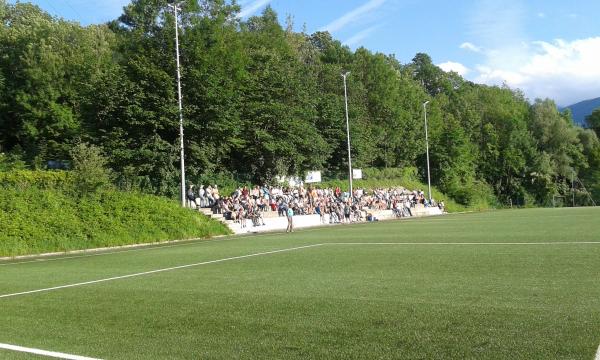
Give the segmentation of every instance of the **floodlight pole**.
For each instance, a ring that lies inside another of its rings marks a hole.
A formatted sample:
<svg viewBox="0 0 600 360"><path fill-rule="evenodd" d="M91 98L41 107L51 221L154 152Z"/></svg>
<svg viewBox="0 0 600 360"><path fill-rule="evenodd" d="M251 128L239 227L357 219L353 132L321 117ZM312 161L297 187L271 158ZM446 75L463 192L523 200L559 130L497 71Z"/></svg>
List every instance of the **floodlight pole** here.
<svg viewBox="0 0 600 360"><path fill-rule="evenodd" d="M349 119L348 108L347 85L347 76L350 75L350 72L345 72L347 73L342 74L344 84L345 106L346 121L347 135L348 160L349 172L349 188L350 198L353 199L353 194L352 171L351 148L350 142Z"/></svg>
<svg viewBox="0 0 600 360"><path fill-rule="evenodd" d="M426 150L427 166L428 188L429 203L431 206L432 198L431 190L430 169L429 153L428 136L427 115L427 105L430 101L426 101L423 105L424 113L424 117L426 144Z"/></svg>
<svg viewBox="0 0 600 360"><path fill-rule="evenodd" d="M178 98L179 121L180 153L181 182L181 197L182 207L186 206L185 172L184 151L183 119L182 108L182 96L181 83L180 60L179 51L178 28L178 10L180 10L177 4L168 4L168 7L173 9L175 22L175 31L176 53L177 76Z"/></svg>

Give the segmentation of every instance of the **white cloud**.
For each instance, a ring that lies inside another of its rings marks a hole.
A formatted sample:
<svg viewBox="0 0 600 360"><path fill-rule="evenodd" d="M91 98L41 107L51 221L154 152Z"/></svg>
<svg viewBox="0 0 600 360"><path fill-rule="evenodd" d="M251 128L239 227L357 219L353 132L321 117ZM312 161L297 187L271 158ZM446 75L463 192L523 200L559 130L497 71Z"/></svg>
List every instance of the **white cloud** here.
<svg viewBox="0 0 600 360"><path fill-rule="evenodd" d="M344 40L344 45L351 46L357 45L358 44L363 40L367 38L376 30L382 26L380 25L375 25L359 32L351 37L345 41Z"/></svg>
<svg viewBox="0 0 600 360"><path fill-rule="evenodd" d="M254 14L259 10L270 3L273 0L257 0L253 2L251 2L247 1L242 4L248 4L248 6L243 5L243 8L238 15L239 18L244 18L250 16Z"/></svg>
<svg viewBox="0 0 600 360"><path fill-rule="evenodd" d="M460 47L462 49L468 50L476 53L480 53L482 50L482 48L477 46L472 43L468 42L465 42L461 44Z"/></svg>
<svg viewBox="0 0 600 360"><path fill-rule="evenodd" d="M318 31L327 31L331 33L335 32L343 28L347 25L355 21L383 5L387 0L369 0L369 1L347 13L323 27Z"/></svg>
<svg viewBox="0 0 600 360"><path fill-rule="evenodd" d="M552 42L542 41L533 41L529 38L526 24L531 16L522 0L481 0L476 3L467 19L468 35L478 46L484 59L478 65L470 66L472 71L466 76L472 81L489 84L506 84L512 87L521 89L529 99L552 97L560 105L568 105L581 100L600 96L600 68L597 64L600 57L600 37L595 37L571 41L557 40ZM567 13L563 16L577 20L577 13ZM470 50L469 43L464 43L461 48ZM540 12L536 15L541 18L546 17L546 13Z"/></svg>
<svg viewBox="0 0 600 360"><path fill-rule="evenodd" d="M462 76L464 76L471 71L461 63L449 61L447 62L436 65L439 67L444 71L446 72L450 72L452 71L457 73Z"/></svg>
<svg viewBox="0 0 600 360"><path fill-rule="evenodd" d="M572 41L558 40L552 42L538 41L526 43L520 46L488 51L486 64L477 66L473 81L489 84L500 84L506 82L509 86L522 89L530 99L548 97L554 99L561 105L568 105L581 100L600 96L600 68L597 64L600 57L600 37L596 37ZM520 61L501 61L505 59L517 59Z"/></svg>

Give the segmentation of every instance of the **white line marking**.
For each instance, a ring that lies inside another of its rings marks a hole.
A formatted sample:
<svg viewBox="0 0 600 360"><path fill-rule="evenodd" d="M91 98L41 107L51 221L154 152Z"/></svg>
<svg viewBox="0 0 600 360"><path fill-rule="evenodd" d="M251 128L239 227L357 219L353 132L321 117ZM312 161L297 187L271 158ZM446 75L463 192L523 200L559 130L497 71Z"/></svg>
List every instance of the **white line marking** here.
<svg viewBox="0 0 600 360"><path fill-rule="evenodd" d="M239 236L232 235L225 238L203 239L202 238L153 243L129 245L120 246L116 247L117 251L108 251L112 248L104 248L80 250L69 252L72 253L91 252L98 251L98 253L81 255L67 256L63 256L59 253L57 253L46 255L32 255L34 259L25 261L2 263L0 263L0 266L5 266L34 263L63 260L110 255L139 251L154 250L183 246L199 245L209 243L237 240L250 237L255 237L269 235L273 235L273 233L265 233L261 234L258 234ZM57 256L52 258L43 258L43 256ZM132 249L125 249L128 247L136 247ZM167 245L170 243L175 243L175 244Z"/></svg>
<svg viewBox="0 0 600 360"><path fill-rule="evenodd" d="M214 260L191 264L182 265L173 267L125 275L90 281L65 285L15 293L0 295L0 298L16 297L17 296L35 293L52 291L61 289L81 286L116 280L129 278L152 274L199 266L223 262L227 261L247 258L285 252L321 246L324 244L314 244L312 245L308 245L296 247L263 252L245 255L226 258Z"/></svg>
<svg viewBox="0 0 600 360"><path fill-rule="evenodd" d="M156 250L175 247L184 246L202 245L207 243L211 243L238 240L242 240L247 238L262 237L268 237L282 234L282 231L272 231L261 233L229 235L224 238L203 239L203 238L192 239L140 244L119 246L112 248L101 248L81 250L77 250L61 254L65 254L98 251L98 253L72 256L63 256L59 253L25 256L35 258L32 260L13 262L1 263L3 261L10 261L12 258L2 258L0 261L0 266L7 266L34 263L91 257L110 255L139 251L150 250ZM319 228L305 229L301 229L302 233L320 230L324 227ZM44 256L57 256L52 258L44 258ZM115 248L120 250L115 251L108 251ZM132 249L125 249L128 247L136 247Z"/></svg>
<svg viewBox="0 0 600 360"><path fill-rule="evenodd" d="M594 360L600 360L600 345L598 349Z"/></svg>
<svg viewBox="0 0 600 360"><path fill-rule="evenodd" d="M149 248L141 248L126 250L107 252L92 254L72 256L64 256L56 255L59 257L53 258L36 258L33 260L5 263L0 263L0 266L20 265L21 264L36 263L54 261L69 259L92 257L108 255L138 251L147 250L154 250L160 248L168 248L172 247L186 245L190 244L177 244L175 245L160 246Z"/></svg>
<svg viewBox="0 0 600 360"><path fill-rule="evenodd" d="M322 246L327 245L341 246L352 245L360 245L362 246L371 245L420 246L418 245L437 246L441 245L448 246L492 246L515 245L535 246L542 245L557 245L596 244L600 245L600 242L532 242L524 243L514 242L510 243L494 242L465 242L461 243L443 242L400 242L396 243L390 242L383 243L349 242L338 242L336 243L322 243L257 253L208 261L198 263L182 265L173 267L125 275L90 281L47 288L8 294L0 295L0 299L35 293L87 285L104 282L135 277L163 272L210 264L258 256Z"/></svg>
<svg viewBox="0 0 600 360"><path fill-rule="evenodd" d="M457 245L461 246L468 245L475 245L479 246L486 245L492 245L496 246L503 245L525 245L529 246L540 245L565 245L588 244L596 244L600 245L600 242L459 242L461 243L453 242L397 242L399 243L389 242L384 243L380 242L378 243L372 242L339 242L335 243L326 243L323 245Z"/></svg>
<svg viewBox="0 0 600 360"><path fill-rule="evenodd" d="M8 344L4 344L0 343L0 349L12 350L13 351L29 353L39 355L57 358L61 359L74 360L101 360L99 359L81 356L62 353L58 352L48 351L37 349L18 346Z"/></svg>

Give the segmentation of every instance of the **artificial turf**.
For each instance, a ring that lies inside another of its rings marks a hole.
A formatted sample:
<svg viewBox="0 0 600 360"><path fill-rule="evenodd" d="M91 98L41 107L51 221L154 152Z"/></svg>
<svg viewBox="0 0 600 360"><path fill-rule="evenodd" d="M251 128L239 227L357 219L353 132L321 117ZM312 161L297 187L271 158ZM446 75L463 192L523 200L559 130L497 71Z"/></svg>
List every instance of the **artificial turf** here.
<svg viewBox="0 0 600 360"><path fill-rule="evenodd" d="M226 258L316 244L324 245L226 261L57 290L0 298L0 343L17 345L105 359L594 359L600 340L600 208L542 209L491 212L303 230L294 233L225 238L71 258L0 262L0 295L15 293ZM0 350L0 358L24 359L36 356ZM333 245L332 243L359 243L363 245ZM394 245L373 243L405 243Z"/></svg>

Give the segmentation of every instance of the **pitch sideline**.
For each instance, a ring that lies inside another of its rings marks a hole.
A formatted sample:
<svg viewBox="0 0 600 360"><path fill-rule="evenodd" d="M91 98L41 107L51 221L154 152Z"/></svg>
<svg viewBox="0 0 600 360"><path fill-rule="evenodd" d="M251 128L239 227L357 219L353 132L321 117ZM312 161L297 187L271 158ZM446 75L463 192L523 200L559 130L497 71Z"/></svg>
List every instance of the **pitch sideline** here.
<svg viewBox="0 0 600 360"><path fill-rule="evenodd" d="M0 343L0 349L10 350L12 351L28 353L38 355L55 358L69 360L100 360L100 359L63 353L32 348Z"/></svg>
<svg viewBox="0 0 600 360"><path fill-rule="evenodd" d="M275 233L264 233L262 234L254 234L238 236L234 235L221 236L209 239L197 238L193 239L177 240L162 242L127 245L105 248L99 248L80 250L64 253L54 253L35 255L27 255L22 258L32 258L32 260L18 261L11 261L11 259L19 259L19 257L13 258L4 258L0 259L0 266L6 266L64 260L119 254L140 251L166 249L175 247L190 246L204 244L211 244L216 242L220 242L238 240L244 238L264 236L271 235ZM83 254L79 255L63 256L69 254ZM1 261L10 261L2 264Z"/></svg>
<svg viewBox="0 0 600 360"><path fill-rule="evenodd" d="M158 273L176 270L193 267L229 261L265 255L280 253L321 246L324 244L311 244L313 245L308 245L256 253L207 261L197 263L189 264L166 268L131 274L95 280L77 283L46 288L20 292L8 294L0 295L0 299L36 293L45 292L62 289L82 286L111 281L148 275Z"/></svg>
<svg viewBox="0 0 600 360"><path fill-rule="evenodd" d="M20 257L6 258L0 258L0 267L6 266L64 260L119 254L139 251L156 250L177 247L207 244L244 239L249 238L274 236L283 234L279 231L270 232L220 236L209 239L197 238L193 239L175 240L161 242L125 245L107 248L99 248L79 250L63 253L54 253L34 255L27 255L22 258L32 258L32 260L18 261L10 261ZM310 228L302 229L302 232L310 232L320 230L321 227ZM71 254L81 254L81 255L63 256Z"/></svg>
<svg viewBox="0 0 600 360"><path fill-rule="evenodd" d="M340 242L326 243L322 245L342 245L346 246L355 245L441 245L474 246L484 246L488 245L492 246L513 245L524 245L528 246L543 245L575 245L579 244L584 245L596 244L600 245L600 242L587 242L582 242L409 242L396 242L398 243L390 242Z"/></svg>

